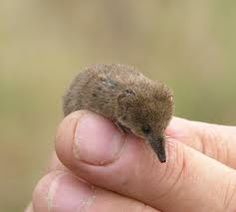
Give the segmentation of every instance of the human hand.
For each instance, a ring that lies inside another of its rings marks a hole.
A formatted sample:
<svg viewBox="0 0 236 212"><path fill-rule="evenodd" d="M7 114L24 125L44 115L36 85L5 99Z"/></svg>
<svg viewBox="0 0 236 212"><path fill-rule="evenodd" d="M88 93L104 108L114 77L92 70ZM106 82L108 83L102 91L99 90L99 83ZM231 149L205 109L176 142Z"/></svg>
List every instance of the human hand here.
<svg viewBox="0 0 236 212"><path fill-rule="evenodd" d="M166 145L167 155L167 163L161 164L149 145L132 135L122 135L119 131L111 122L104 118L88 111L80 111L71 114L63 120L58 130L56 138L56 153L50 166L50 172L41 179L34 190L33 199L33 209L28 207L28 211L40 212L53 211L97 211L146 211L176 211L236 211L236 128L202 123L175 118L171 122L166 131L167 139Z"/></svg>

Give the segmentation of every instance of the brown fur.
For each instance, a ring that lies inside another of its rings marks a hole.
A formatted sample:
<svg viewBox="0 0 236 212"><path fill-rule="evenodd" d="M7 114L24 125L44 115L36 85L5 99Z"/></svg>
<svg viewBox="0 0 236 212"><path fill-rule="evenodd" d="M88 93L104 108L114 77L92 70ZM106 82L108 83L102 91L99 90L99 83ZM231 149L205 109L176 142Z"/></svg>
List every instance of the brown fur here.
<svg viewBox="0 0 236 212"><path fill-rule="evenodd" d="M114 122L126 131L129 130L139 136L148 140L161 162L165 162L166 160L164 142L164 131L172 117L174 104L171 90L164 84L160 82L156 82L149 79L132 67L118 64L114 64L110 65L98 65L92 66L86 69L77 76L72 83L69 89L64 97L63 108L65 116L74 111L82 109L86 109L102 115L106 117Z"/></svg>

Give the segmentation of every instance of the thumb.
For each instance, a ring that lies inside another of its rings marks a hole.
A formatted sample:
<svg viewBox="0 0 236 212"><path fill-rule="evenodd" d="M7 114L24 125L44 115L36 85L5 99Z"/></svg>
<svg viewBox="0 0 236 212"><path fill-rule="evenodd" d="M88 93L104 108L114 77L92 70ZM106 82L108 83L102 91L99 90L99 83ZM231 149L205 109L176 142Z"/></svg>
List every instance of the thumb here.
<svg viewBox="0 0 236 212"><path fill-rule="evenodd" d="M130 135L122 136L116 128L111 122L104 118L95 114L83 111L72 114L63 121L59 128L56 140L56 149L59 159L79 177L84 179L92 184L138 200L157 209L165 211L231 211L236 209L236 174L234 170L216 161L185 145L178 140L171 138L166 141L167 147L168 159L165 164L161 164L152 150L146 143L134 136Z"/></svg>

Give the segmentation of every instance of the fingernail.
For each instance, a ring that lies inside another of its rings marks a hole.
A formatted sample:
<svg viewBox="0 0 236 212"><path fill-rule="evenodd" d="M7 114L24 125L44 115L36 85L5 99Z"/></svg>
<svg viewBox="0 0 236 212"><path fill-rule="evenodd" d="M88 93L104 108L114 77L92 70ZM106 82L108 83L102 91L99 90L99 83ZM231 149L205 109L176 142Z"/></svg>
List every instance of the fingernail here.
<svg viewBox="0 0 236 212"><path fill-rule="evenodd" d="M88 113L83 115L80 119L75 133L76 133L74 143L73 150L75 157L81 161L95 165L102 165L110 163L117 159L121 151L125 141L125 135L122 135L118 129L108 120L96 114L92 113Z"/></svg>
<svg viewBox="0 0 236 212"><path fill-rule="evenodd" d="M67 174L64 174L57 176L52 182L49 189L48 196L48 210L51 211L59 211L63 212L63 211L67 212L74 211L82 211L89 207L95 199L95 192L94 187L85 182L83 182L77 178L71 175Z"/></svg>

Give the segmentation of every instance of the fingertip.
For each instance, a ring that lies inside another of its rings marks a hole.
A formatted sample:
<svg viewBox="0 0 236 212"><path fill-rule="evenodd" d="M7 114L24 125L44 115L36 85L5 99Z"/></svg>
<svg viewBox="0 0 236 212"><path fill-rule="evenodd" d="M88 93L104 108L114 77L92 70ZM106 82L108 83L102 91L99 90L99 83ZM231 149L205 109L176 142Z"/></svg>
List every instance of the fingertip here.
<svg viewBox="0 0 236 212"><path fill-rule="evenodd" d="M88 164L99 165L104 165L112 162L118 158L125 142L126 135L122 134L112 122L104 117L92 112L86 111L79 111L70 115L63 120L59 127L56 138L56 152L58 157L63 164L72 169L75 168L78 162L83 162Z"/></svg>
<svg viewBox="0 0 236 212"><path fill-rule="evenodd" d="M59 125L58 129L57 130L55 141L55 146L56 154L59 160L65 165L69 167L71 166L70 162L73 157L72 152L72 147L70 144L73 142L77 126L78 126L78 123L81 118L82 117L88 113L88 111L82 110L78 111L76 111L72 113L65 117Z"/></svg>
<svg viewBox="0 0 236 212"><path fill-rule="evenodd" d="M64 172L60 171L56 171L54 172L49 173L42 178L37 184L33 192L33 209L38 212L46 212L51 210L52 202L52 192L56 190L52 188L50 193L50 187L54 184L52 184L55 179L65 174Z"/></svg>
<svg viewBox="0 0 236 212"><path fill-rule="evenodd" d="M93 186L83 181L71 174L67 172L59 171L53 171L42 178L39 182L35 188L33 195L33 204L34 210L38 212L57 211L65 212L85 210L87 204L86 203L91 201L94 197L94 191Z"/></svg>

